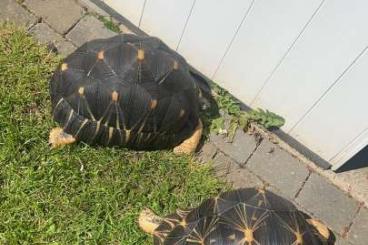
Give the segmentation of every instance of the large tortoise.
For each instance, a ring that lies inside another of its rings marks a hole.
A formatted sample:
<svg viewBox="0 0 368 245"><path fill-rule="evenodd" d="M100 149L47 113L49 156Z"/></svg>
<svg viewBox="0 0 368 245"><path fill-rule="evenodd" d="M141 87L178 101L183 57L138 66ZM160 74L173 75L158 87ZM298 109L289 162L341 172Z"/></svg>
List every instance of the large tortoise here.
<svg viewBox="0 0 368 245"><path fill-rule="evenodd" d="M320 222L297 210L293 204L277 195L263 189L247 188L226 192L214 198L210 198L197 207L183 211L179 210L175 213L163 218L157 216L151 211L147 209L141 212L139 219L139 225L144 231L153 235L155 245L252 245L303 245L334 244L335 238L328 228Z"/></svg>
<svg viewBox="0 0 368 245"><path fill-rule="evenodd" d="M126 34L106 39L100 39L87 42L66 58L54 74L50 83L53 117L62 126L51 130L49 140L50 144L54 147L79 141L83 141L89 144L116 145L139 150L151 150L175 147L173 151L189 153L195 150L201 136L202 124L198 115L201 92L200 88L206 89L207 84L201 76L193 71L182 57L158 39L153 37L142 37Z"/></svg>

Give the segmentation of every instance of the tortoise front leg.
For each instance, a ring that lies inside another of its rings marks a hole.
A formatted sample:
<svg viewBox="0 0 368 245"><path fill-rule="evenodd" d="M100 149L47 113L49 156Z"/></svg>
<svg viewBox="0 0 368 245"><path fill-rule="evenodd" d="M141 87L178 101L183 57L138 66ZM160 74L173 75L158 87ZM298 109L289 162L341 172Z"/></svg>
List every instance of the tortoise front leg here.
<svg viewBox="0 0 368 245"><path fill-rule="evenodd" d="M74 143L76 140L73 136L64 132L62 128L58 127L51 129L49 136L49 143L51 144L51 148L55 148L60 147L64 145Z"/></svg>
<svg viewBox="0 0 368 245"><path fill-rule="evenodd" d="M180 153L188 154L193 153L196 149L200 141L202 135L203 125L200 119L197 126L195 129L193 134L189 138L185 140L179 145L174 148L173 152L177 154L182 154Z"/></svg>
<svg viewBox="0 0 368 245"><path fill-rule="evenodd" d="M142 211L141 210L138 221L140 228L145 232L149 234L153 235L155 230L157 229L163 220L163 219L155 214L150 209L146 209Z"/></svg>

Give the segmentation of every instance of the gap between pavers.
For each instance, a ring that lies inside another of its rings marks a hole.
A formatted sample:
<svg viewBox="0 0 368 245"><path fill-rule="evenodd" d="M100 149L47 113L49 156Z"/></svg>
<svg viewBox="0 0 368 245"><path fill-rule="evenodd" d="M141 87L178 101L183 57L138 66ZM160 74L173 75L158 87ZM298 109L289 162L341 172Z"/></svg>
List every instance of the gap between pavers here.
<svg viewBox="0 0 368 245"><path fill-rule="evenodd" d="M40 43L49 45L54 45L56 48L59 54L66 56L73 52L76 48L72 43L64 39L61 35L57 33L48 26L47 24L43 23L38 23L38 24L34 26L30 29L29 33L35 37Z"/></svg>
<svg viewBox="0 0 368 245"><path fill-rule="evenodd" d="M235 134L232 142L228 142L226 136L212 133L210 136L210 141L218 148L227 155L234 159L237 163L241 165L245 163L249 157L253 154L254 151L257 147L257 140L251 135L245 134L242 129L238 129Z"/></svg>
<svg viewBox="0 0 368 245"><path fill-rule="evenodd" d="M368 244L368 209L365 208L361 208L361 209L355 218L350 228L350 230L347 234L347 241L351 242L356 245L364 245Z"/></svg>
<svg viewBox="0 0 368 245"><path fill-rule="evenodd" d="M345 234L358 211L359 203L351 198L341 190L316 173L313 172L296 199L296 202L328 225L333 230L341 235Z"/></svg>
<svg viewBox="0 0 368 245"><path fill-rule="evenodd" d="M25 0L24 4L31 12L40 17L47 23L57 32L63 35L67 33L70 28L78 22L80 18L84 15L84 11L82 7L73 0L49 0L45 1L39 0Z"/></svg>
<svg viewBox="0 0 368 245"><path fill-rule="evenodd" d="M293 199L303 185L309 175L309 171L306 166L271 142L267 139L263 139L260 145L248 161L245 166L268 183L274 186L286 195L289 199Z"/></svg>
<svg viewBox="0 0 368 245"><path fill-rule="evenodd" d="M6 21L13 22L18 25L25 26L27 29L33 25L38 21L36 16L30 13L14 0L1 0L0 3L0 21Z"/></svg>

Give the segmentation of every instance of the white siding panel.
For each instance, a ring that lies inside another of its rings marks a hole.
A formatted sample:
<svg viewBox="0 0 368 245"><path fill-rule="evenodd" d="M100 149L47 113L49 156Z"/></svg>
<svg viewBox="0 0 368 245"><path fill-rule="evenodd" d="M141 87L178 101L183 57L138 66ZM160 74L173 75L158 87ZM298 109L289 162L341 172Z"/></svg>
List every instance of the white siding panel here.
<svg viewBox="0 0 368 245"><path fill-rule="evenodd" d="M231 93L244 102L249 104L260 89L267 78L280 61L291 45L320 4L322 0L286 0L282 1L276 0L258 0L255 4L246 21L242 26L228 53L224 59L219 69L213 79L231 92Z"/></svg>
<svg viewBox="0 0 368 245"><path fill-rule="evenodd" d="M139 25L139 21L141 16L145 0L104 0L104 2L116 11L129 20L134 24L137 26Z"/></svg>
<svg viewBox="0 0 368 245"><path fill-rule="evenodd" d="M180 39L182 33L184 29L185 23L190 13L191 8L193 4L194 0L147 0L141 23L141 29L151 36L156 36L163 40L167 44L172 48L176 49Z"/></svg>
<svg viewBox="0 0 368 245"><path fill-rule="evenodd" d="M178 50L190 63L206 75L211 77L219 63L236 32L252 1L250 0L235 0L231 1L223 0L219 0L215 1L211 0L197 0L180 44Z"/></svg>
<svg viewBox="0 0 368 245"><path fill-rule="evenodd" d="M312 150L328 160L333 160L334 156L338 153L354 139L358 135L368 127L368 115L367 111L368 99L367 93L368 89L368 53L366 52L350 70L342 78L334 87L292 132L292 136L304 144L309 146ZM368 134L364 142L368 143ZM358 151L361 149L354 149ZM360 147L363 148L364 144Z"/></svg>
<svg viewBox="0 0 368 245"><path fill-rule="evenodd" d="M357 0L351 1L337 0L326 2L295 46L278 69L256 101L255 105L272 110L286 117L286 123L284 130L289 131L330 86L353 61L368 43L368 29L366 24L368 21L367 8L363 8L368 5L365 0ZM315 143L310 142L307 146L312 148ZM325 133L324 137L329 138ZM306 134L302 137L309 137ZM334 141L329 144L336 144Z"/></svg>

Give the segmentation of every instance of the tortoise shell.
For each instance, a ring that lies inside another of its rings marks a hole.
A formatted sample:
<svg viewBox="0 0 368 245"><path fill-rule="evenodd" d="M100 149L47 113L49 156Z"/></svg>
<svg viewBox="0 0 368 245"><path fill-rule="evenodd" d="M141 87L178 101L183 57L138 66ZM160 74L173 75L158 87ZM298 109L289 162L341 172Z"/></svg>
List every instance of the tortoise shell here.
<svg viewBox="0 0 368 245"><path fill-rule="evenodd" d="M282 245L292 244L297 245L333 244L332 237L332 233L327 232L329 238L325 238L315 227L308 222L309 216L297 210L293 204L271 192L264 190L259 190L251 188L226 192L215 198L208 199L196 208L184 211L180 210L175 213L164 218L160 225L153 233L155 245L170 245L174 244L181 245L197 244L216 245Z"/></svg>
<svg viewBox="0 0 368 245"><path fill-rule="evenodd" d="M64 131L79 140L90 144L117 145L135 149L161 149L175 146L191 135L198 124L198 103L199 89L186 61L157 38L151 37L142 37L125 34L106 39L100 39L88 42L83 45L65 59L64 63L56 70L52 78L50 90L54 120L62 126Z"/></svg>

